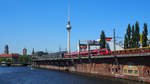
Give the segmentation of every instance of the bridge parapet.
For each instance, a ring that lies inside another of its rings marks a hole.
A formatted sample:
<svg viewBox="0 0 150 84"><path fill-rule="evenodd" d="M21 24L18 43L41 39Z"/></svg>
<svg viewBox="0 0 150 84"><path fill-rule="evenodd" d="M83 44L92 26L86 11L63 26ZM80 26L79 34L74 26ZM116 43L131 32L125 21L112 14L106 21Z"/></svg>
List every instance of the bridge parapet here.
<svg viewBox="0 0 150 84"><path fill-rule="evenodd" d="M150 52L148 53L142 53L138 54L140 53L134 54L129 54L115 55L109 55L95 56L90 56L91 59L95 59L106 58L112 58L117 57L118 58L127 57L125 58L132 57L141 57L150 56ZM86 57L82 57L78 58L80 57L68 58L43 58L33 59L33 61L42 61L47 60L51 61L51 60L55 61L60 60L72 60L85 59L89 59L89 58L87 55Z"/></svg>

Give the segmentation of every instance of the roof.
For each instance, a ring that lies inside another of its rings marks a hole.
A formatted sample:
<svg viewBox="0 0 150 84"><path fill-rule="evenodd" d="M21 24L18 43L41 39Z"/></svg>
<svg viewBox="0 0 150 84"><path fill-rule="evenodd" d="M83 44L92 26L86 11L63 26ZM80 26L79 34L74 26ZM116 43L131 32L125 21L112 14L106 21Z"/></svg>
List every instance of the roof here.
<svg viewBox="0 0 150 84"><path fill-rule="evenodd" d="M0 54L0 58L9 58L21 56L18 54Z"/></svg>

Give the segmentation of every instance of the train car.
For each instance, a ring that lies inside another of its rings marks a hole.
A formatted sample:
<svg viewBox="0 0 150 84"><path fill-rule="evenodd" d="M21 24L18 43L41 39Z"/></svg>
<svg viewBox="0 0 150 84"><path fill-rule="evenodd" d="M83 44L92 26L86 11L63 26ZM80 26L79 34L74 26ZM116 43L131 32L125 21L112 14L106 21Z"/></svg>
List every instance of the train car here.
<svg viewBox="0 0 150 84"><path fill-rule="evenodd" d="M108 55L119 55L130 54L145 53L149 53L150 51L150 47L144 47L142 48L133 48L121 50L111 51L107 49L102 49L92 50L88 52L88 51L77 52L69 53L64 53L63 59L64 58L71 58L80 57L84 57L89 56L89 52L91 55L91 56L95 56Z"/></svg>
<svg viewBox="0 0 150 84"><path fill-rule="evenodd" d="M68 53L64 53L64 56L62 57L67 58L71 58L80 57L84 57L89 56L89 52L91 55L92 56L105 55L109 54L111 52L107 49L98 49L96 50L86 51L78 52Z"/></svg>
<svg viewBox="0 0 150 84"><path fill-rule="evenodd" d="M79 57L83 57L88 56L88 53L90 52L86 51L81 51L83 52L79 52Z"/></svg>
<svg viewBox="0 0 150 84"><path fill-rule="evenodd" d="M77 57L78 53L79 52L75 52L71 53L65 53L63 54L63 58L72 58Z"/></svg>
<svg viewBox="0 0 150 84"><path fill-rule="evenodd" d="M69 53L64 53L63 56L63 58L70 58L71 54Z"/></svg>
<svg viewBox="0 0 150 84"><path fill-rule="evenodd" d="M102 49L98 50L98 55L107 55L111 52L107 49Z"/></svg>
<svg viewBox="0 0 150 84"><path fill-rule="evenodd" d="M72 53L71 54L72 59L73 58L77 57L79 53L78 52L74 52Z"/></svg>
<svg viewBox="0 0 150 84"><path fill-rule="evenodd" d="M142 48L133 48L121 50L112 51L111 54L114 55L118 55L129 54L133 54L142 53L146 53L150 52L150 47L144 47Z"/></svg>
<svg viewBox="0 0 150 84"><path fill-rule="evenodd" d="M107 49L98 49L96 50L92 50L91 52L92 56L101 55L105 55L109 54L110 51Z"/></svg>

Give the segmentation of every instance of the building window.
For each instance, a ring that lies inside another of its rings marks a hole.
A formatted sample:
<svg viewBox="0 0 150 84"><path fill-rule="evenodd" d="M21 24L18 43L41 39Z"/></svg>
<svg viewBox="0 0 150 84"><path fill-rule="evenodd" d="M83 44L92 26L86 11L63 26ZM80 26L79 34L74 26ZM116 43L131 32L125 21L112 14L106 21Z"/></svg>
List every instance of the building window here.
<svg viewBox="0 0 150 84"><path fill-rule="evenodd" d="M138 70L135 70L134 73L137 74L138 74Z"/></svg>
<svg viewBox="0 0 150 84"><path fill-rule="evenodd" d="M118 70L119 69L115 68L115 72L118 72Z"/></svg>
<svg viewBox="0 0 150 84"><path fill-rule="evenodd" d="M112 73L114 70L114 68L112 68Z"/></svg>
<svg viewBox="0 0 150 84"><path fill-rule="evenodd" d="M147 72L148 76L150 76L150 71L148 69Z"/></svg>
<svg viewBox="0 0 150 84"><path fill-rule="evenodd" d="M128 70L128 73L131 74L132 74L133 70Z"/></svg>
<svg viewBox="0 0 150 84"><path fill-rule="evenodd" d="M127 69L124 69L124 73L127 73Z"/></svg>
<svg viewBox="0 0 150 84"><path fill-rule="evenodd" d="M121 66L120 67L119 65L118 70L121 70Z"/></svg>

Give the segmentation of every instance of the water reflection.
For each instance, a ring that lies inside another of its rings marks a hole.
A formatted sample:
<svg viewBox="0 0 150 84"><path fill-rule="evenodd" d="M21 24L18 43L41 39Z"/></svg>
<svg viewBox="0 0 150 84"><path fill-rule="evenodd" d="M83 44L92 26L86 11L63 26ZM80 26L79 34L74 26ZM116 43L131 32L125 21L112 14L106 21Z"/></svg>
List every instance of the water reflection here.
<svg viewBox="0 0 150 84"><path fill-rule="evenodd" d="M0 84L133 84L131 81L127 82L126 80L126 82L110 80L105 79L101 79L89 77L81 76L67 73L61 72L52 71L48 70L40 69L34 69L30 70L32 69L28 67L0 67ZM140 82L139 84L141 84ZM135 81L134 83L135 84Z"/></svg>

